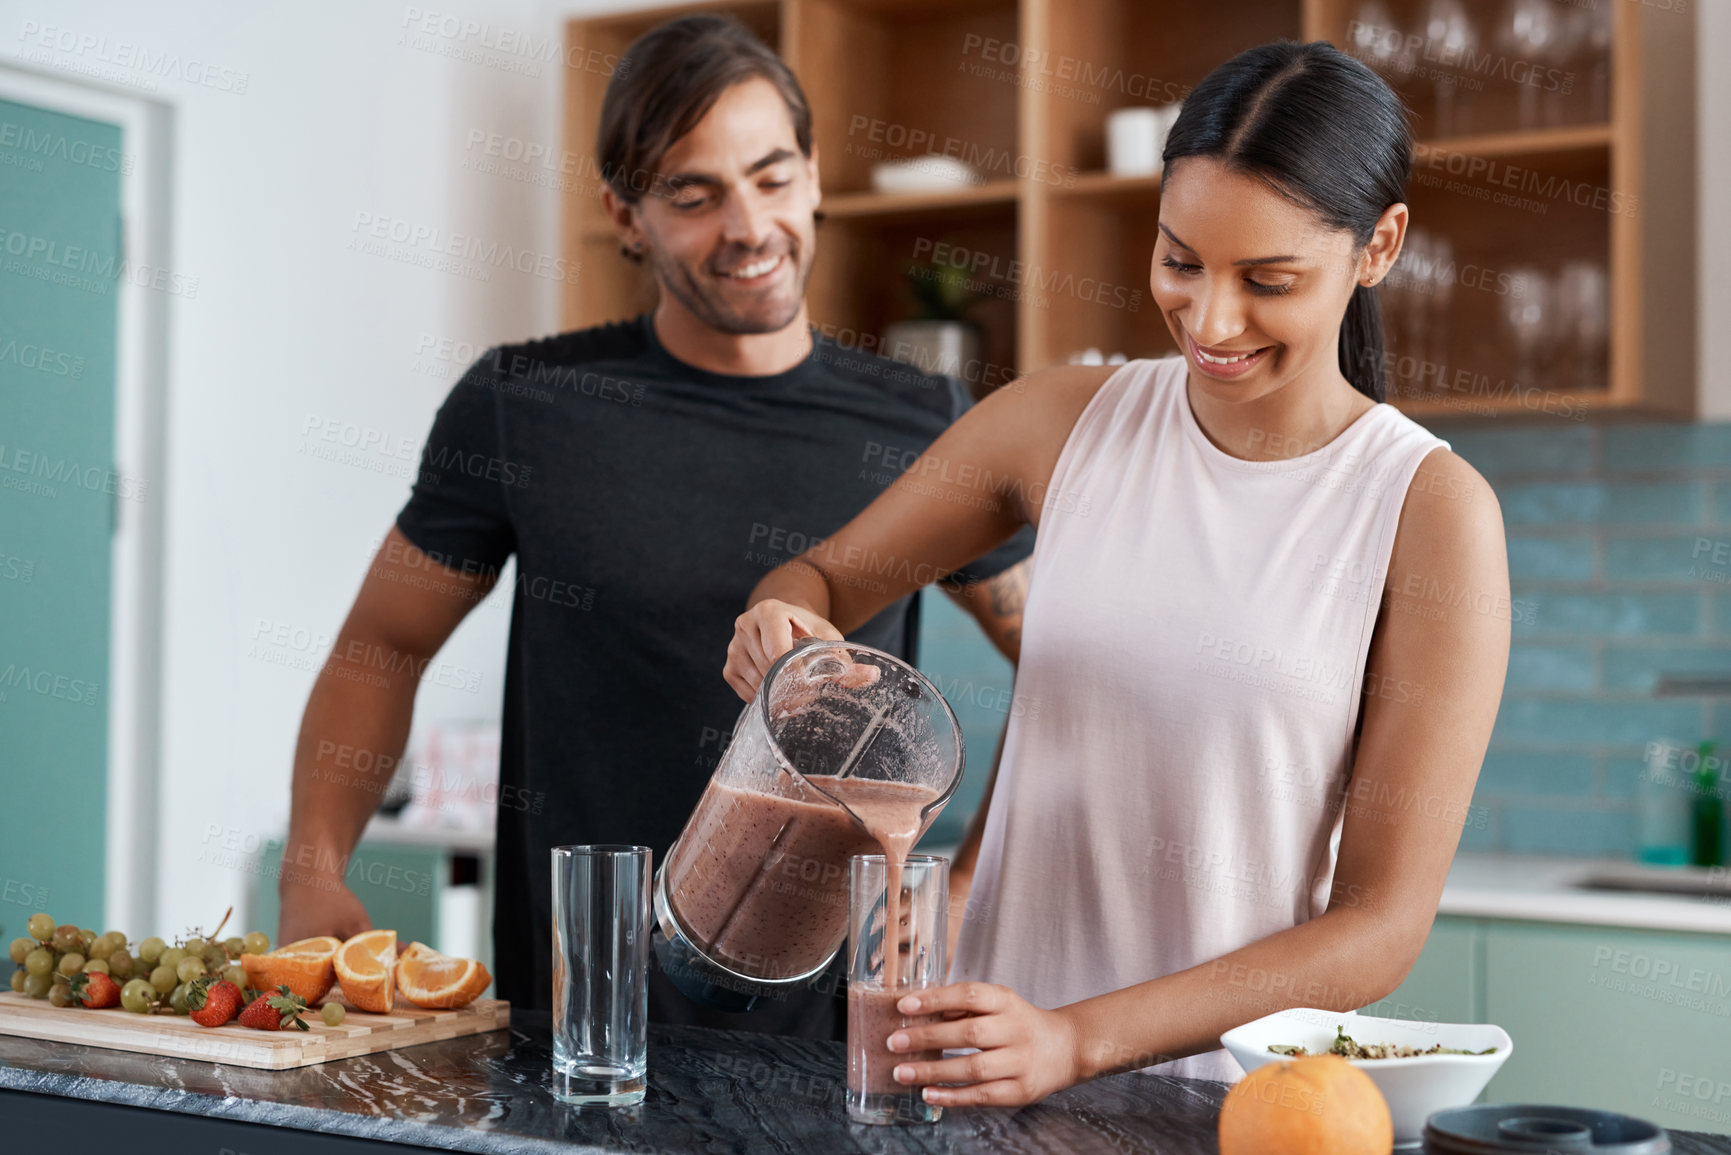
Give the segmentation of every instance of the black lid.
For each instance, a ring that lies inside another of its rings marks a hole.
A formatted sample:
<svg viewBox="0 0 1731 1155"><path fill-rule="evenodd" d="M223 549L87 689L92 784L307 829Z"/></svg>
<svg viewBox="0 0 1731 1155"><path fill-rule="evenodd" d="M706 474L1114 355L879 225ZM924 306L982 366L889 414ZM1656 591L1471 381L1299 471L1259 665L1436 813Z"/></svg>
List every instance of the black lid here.
<svg viewBox="0 0 1731 1155"><path fill-rule="evenodd" d="M1616 1155L1663 1155L1673 1149L1664 1129L1634 1117L1604 1111L1572 1107L1510 1104L1483 1104L1439 1111L1429 1116L1424 1133L1424 1151L1433 1155L1486 1155L1490 1153L1518 1152L1527 1155L1572 1155L1577 1152L1612 1153Z"/></svg>

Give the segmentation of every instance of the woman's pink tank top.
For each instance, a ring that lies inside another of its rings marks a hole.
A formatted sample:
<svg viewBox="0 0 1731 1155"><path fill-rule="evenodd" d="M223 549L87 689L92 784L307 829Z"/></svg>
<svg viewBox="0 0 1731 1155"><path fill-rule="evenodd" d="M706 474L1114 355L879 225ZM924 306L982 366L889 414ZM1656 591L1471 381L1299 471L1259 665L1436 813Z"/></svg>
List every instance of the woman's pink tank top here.
<svg viewBox="0 0 1731 1155"><path fill-rule="evenodd" d="M1188 404L1184 360L1131 361L1109 379L1083 411L1057 462L1039 525L1009 730L950 978L1007 984L1037 1006L1056 1007L1195 966L1323 913L1329 903L1366 658L1404 496L1422 458L1446 444L1386 403L1369 410L1327 446L1287 460L1252 462L1230 456L1206 440ZM1243 1072L1223 1049L1149 1069L1195 1077L1236 1080ZM1274 978L1247 974L1218 985L1223 999L1249 998ZM1303 1006L1340 996L1319 989L1296 992ZM1260 1014L1247 1001L1241 1022Z"/></svg>

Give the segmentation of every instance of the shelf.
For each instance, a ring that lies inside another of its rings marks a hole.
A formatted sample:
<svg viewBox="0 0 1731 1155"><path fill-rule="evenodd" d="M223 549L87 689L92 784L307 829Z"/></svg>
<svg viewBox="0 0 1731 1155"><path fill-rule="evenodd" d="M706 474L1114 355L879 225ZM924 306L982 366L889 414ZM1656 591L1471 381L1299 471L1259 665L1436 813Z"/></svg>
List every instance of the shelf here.
<svg viewBox="0 0 1731 1155"><path fill-rule="evenodd" d="M826 218L840 220L893 219L915 214L955 212L983 206L994 207L1013 206L1017 200L1020 182L1013 179L986 182L975 186L915 193L850 192L825 197L819 208Z"/></svg>
<svg viewBox="0 0 1731 1155"><path fill-rule="evenodd" d="M620 47L646 32L673 18L692 14L713 13L735 16L772 45L778 42L780 4L773 0L748 0L744 4L731 0L691 0L650 9L631 9L597 14L581 22L591 33L608 39Z"/></svg>
<svg viewBox="0 0 1731 1155"><path fill-rule="evenodd" d="M928 20L953 15L974 13L1000 6L1004 0L836 0L839 4L853 11L881 18L890 18L902 21Z"/></svg>
<svg viewBox="0 0 1731 1155"><path fill-rule="evenodd" d="M1427 150L1439 150L1485 157L1499 157L1567 152L1610 147L1614 137L1610 125L1587 125L1441 138L1416 142L1415 154L1422 155Z"/></svg>
<svg viewBox="0 0 1731 1155"><path fill-rule="evenodd" d="M900 5L850 3L845 0L801 0L784 49L807 86L813 114L813 135L821 161L827 213L848 213L854 196L868 215L889 202L871 188L871 171L879 163L912 160L934 153L960 160L1004 192L986 195L1012 198L1020 168L1018 98L1015 71L983 59L987 46L1015 45L1019 34L1016 0Z"/></svg>
<svg viewBox="0 0 1731 1155"><path fill-rule="evenodd" d="M1156 357L1171 351L1148 285L1163 178L1115 176L1107 170L1105 121L1119 107L1172 104L1237 51L1278 39L1331 40L1369 62L1370 47L1351 46L1362 0L823 0L752 0L736 5L697 2L569 22L569 43L611 53L674 12L721 8L739 12L787 57L809 94L826 198L808 299L812 320L866 337L911 314L907 277L922 261L967 259L969 274L989 296L977 314L986 336L982 357L1013 372L1035 371L1085 347ZM1403 297L1384 294L1391 401L1424 419L1571 420L1545 408L1545 388L1595 419L1689 413L1695 392L1693 277L1662 277L1660 272L1695 267L1695 7L1602 3L1594 10L1611 21L1609 48L1573 53L1559 85L1541 84L1493 38L1507 11L1505 0L1461 0L1482 47L1459 63L1427 53L1380 63L1408 106L1417 139L1407 194L1415 228L1449 240L1457 277L1431 277ZM1521 363L1512 335L1512 287L1533 270L1553 277L1570 261L1589 261L1609 270L1611 329L1604 371L1571 352ZM567 196L563 250L585 273L562 297L562 318L574 327L624 316L655 295L642 270L619 259L613 232L594 199ZM874 166L934 153L969 163L986 184L890 195L870 188ZM566 147L587 156L606 75L569 73ZM1389 23L1406 33L1430 17L1429 0L1381 0ZM1448 392L1422 389L1443 380L1472 382Z"/></svg>
<svg viewBox="0 0 1731 1155"><path fill-rule="evenodd" d="M1017 258L1017 201L998 201L955 214L856 217L826 220L822 226L806 297L811 319L826 330L881 338L890 324L915 316L917 305L908 277L934 264L965 272L968 288L979 295L968 314L980 330L981 373L964 373L965 383L983 393L1015 375L1018 317L1033 297L1030 282L1038 275Z"/></svg>
<svg viewBox="0 0 1731 1155"><path fill-rule="evenodd" d="M1123 197L1134 197L1139 198L1158 193L1163 179L1161 174L1133 177L1121 177L1108 172L1094 171L1079 174L1072 183L1062 186L1055 186L1052 191L1053 196L1072 198L1098 197L1104 199Z"/></svg>
<svg viewBox="0 0 1731 1155"><path fill-rule="evenodd" d="M1580 412L1582 421L1620 406L1604 391L1585 393L1548 392L1542 387L1534 386L1520 396L1475 396L1471 394L1409 397L1392 395L1386 399L1405 415L1416 420L1467 420L1492 417L1502 420L1529 418L1535 421L1575 420L1574 414Z"/></svg>

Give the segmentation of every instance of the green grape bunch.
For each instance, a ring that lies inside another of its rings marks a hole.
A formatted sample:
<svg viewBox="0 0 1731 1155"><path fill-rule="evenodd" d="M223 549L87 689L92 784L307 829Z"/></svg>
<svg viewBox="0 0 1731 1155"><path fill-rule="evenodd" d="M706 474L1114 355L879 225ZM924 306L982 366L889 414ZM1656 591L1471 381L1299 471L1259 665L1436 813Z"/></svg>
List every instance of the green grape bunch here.
<svg viewBox="0 0 1731 1155"><path fill-rule="evenodd" d="M211 935L193 927L171 942L154 935L134 944L123 931L111 930L102 933L70 923L59 924L50 914L38 912L27 921L27 935L12 939L8 950L15 967L10 980L12 992L59 1007L79 1009L71 981L80 974L106 973L120 988L120 1004L124 1011L139 1014L187 1014L186 994L194 982L207 976L219 976L240 988L249 1001L263 992L250 988L240 958L243 953L264 954L270 949L269 937L259 931L219 938L233 911L230 907Z"/></svg>

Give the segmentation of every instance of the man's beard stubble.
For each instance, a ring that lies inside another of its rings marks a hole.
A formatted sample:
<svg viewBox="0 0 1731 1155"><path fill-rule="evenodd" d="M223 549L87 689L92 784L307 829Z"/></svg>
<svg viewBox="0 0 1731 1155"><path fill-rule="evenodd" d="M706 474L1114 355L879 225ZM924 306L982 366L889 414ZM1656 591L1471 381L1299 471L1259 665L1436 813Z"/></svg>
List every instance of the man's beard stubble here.
<svg viewBox="0 0 1731 1155"><path fill-rule="evenodd" d="M799 313L810 274L810 264L798 262L799 252L791 249L785 254L796 263L797 289L783 309L768 317L749 315L731 307L715 292L708 291L703 279L665 253L659 246L651 244L649 250L651 267L657 283L676 298L685 308L704 323L717 331L733 335L749 335L778 332L792 323ZM750 263L748 258L735 264Z"/></svg>

